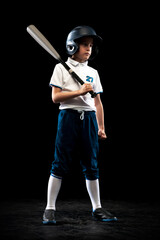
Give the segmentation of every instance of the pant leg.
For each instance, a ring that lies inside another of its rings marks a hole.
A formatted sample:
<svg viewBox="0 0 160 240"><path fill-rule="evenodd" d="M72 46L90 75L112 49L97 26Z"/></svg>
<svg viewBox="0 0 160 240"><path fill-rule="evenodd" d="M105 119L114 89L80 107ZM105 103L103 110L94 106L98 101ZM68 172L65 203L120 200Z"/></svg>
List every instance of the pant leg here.
<svg viewBox="0 0 160 240"><path fill-rule="evenodd" d="M58 123L56 139L55 143L55 147L54 160L52 163L51 174L52 174L63 177L64 176L69 172L71 163L72 161L74 150L76 146L79 136L79 117L74 112L67 110L61 110L58 117Z"/></svg>
<svg viewBox="0 0 160 240"><path fill-rule="evenodd" d="M97 123L96 116L95 112L87 112L89 113L85 113L85 116L83 121L82 132L82 146L81 165L86 179L90 180L94 180L99 178L98 158L99 149L98 136L98 127Z"/></svg>

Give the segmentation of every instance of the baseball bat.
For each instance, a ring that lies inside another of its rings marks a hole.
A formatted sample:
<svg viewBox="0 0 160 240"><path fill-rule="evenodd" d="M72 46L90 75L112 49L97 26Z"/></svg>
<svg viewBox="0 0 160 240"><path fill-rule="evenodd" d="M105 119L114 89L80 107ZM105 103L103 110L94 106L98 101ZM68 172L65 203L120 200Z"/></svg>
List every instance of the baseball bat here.
<svg viewBox="0 0 160 240"><path fill-rule="evenodd" d="M60 62L71 75L74 79L76 79L82 86L85 82L64 62L59 54L51 44L41 32L33 25L29 25L27 28L27 32L40 44L43 48L57 60ZM92 98L96 97L97 94L95 92L91 91L88 93L90 93Z"/></svg>

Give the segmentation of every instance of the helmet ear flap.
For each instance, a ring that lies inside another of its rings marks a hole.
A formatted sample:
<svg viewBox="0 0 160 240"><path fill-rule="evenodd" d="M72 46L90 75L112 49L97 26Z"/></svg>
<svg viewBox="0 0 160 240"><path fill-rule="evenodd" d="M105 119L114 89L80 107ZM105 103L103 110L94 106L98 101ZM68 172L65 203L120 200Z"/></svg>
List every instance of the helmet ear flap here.
<svg viewBox="0 0 160 240"><path fill-rule="evenodd" d="M78 50L78 44L73 41L69 43L66 45L67 54L72 55Z"/></svg>
<svg viewBox="0 0 160 240"><path fill-rule="evenodd" d="M67 51L71 52L75 50L73 49L76 47L69 45L67 47Z"/></svg>

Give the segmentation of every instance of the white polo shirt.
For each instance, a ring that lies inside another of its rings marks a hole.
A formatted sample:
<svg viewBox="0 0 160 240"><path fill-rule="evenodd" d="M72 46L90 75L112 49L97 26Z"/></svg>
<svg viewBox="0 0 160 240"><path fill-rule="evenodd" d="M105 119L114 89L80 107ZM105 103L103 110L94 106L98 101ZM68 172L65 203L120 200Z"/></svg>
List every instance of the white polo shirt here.
<svg viewBox="0 0 160 240"><path fill-rule="evenodd" d="M99 93L103 92L103 90L97 70L89 66L88 65L88 61L84 62L85 63L80 63L74 60L69 57L66 63L84 82L89 83L91 84L94 90L94 92ZM64 67L61 63L59 63L55 66L50 82L50 86L54 86L59 88L62 89L62 92L66 92L78 90L81 88L81 84L76 81L78 80L74 80L67 70ZM87 94L83 96L79 96L72 99L70 99L60 103L59 109L72 109L80 111L96 111L95 105L94 102L94 98L91 97L90 93L87 93Z"/></svg>

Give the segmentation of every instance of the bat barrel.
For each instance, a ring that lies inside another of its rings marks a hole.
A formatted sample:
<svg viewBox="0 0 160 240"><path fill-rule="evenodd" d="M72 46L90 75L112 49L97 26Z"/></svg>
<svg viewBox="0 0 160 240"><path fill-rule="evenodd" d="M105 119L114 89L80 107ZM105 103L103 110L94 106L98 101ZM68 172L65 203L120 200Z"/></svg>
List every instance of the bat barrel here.
<svg viewBox="0 0 160 240"><path fill-rule="evenodd" d="M33 25L29 25L27 28L27 31L35 40L36 41L50 54L57 60L59 60L61 58L57 51L55 50L51 44L41 32Z"/></svg>

